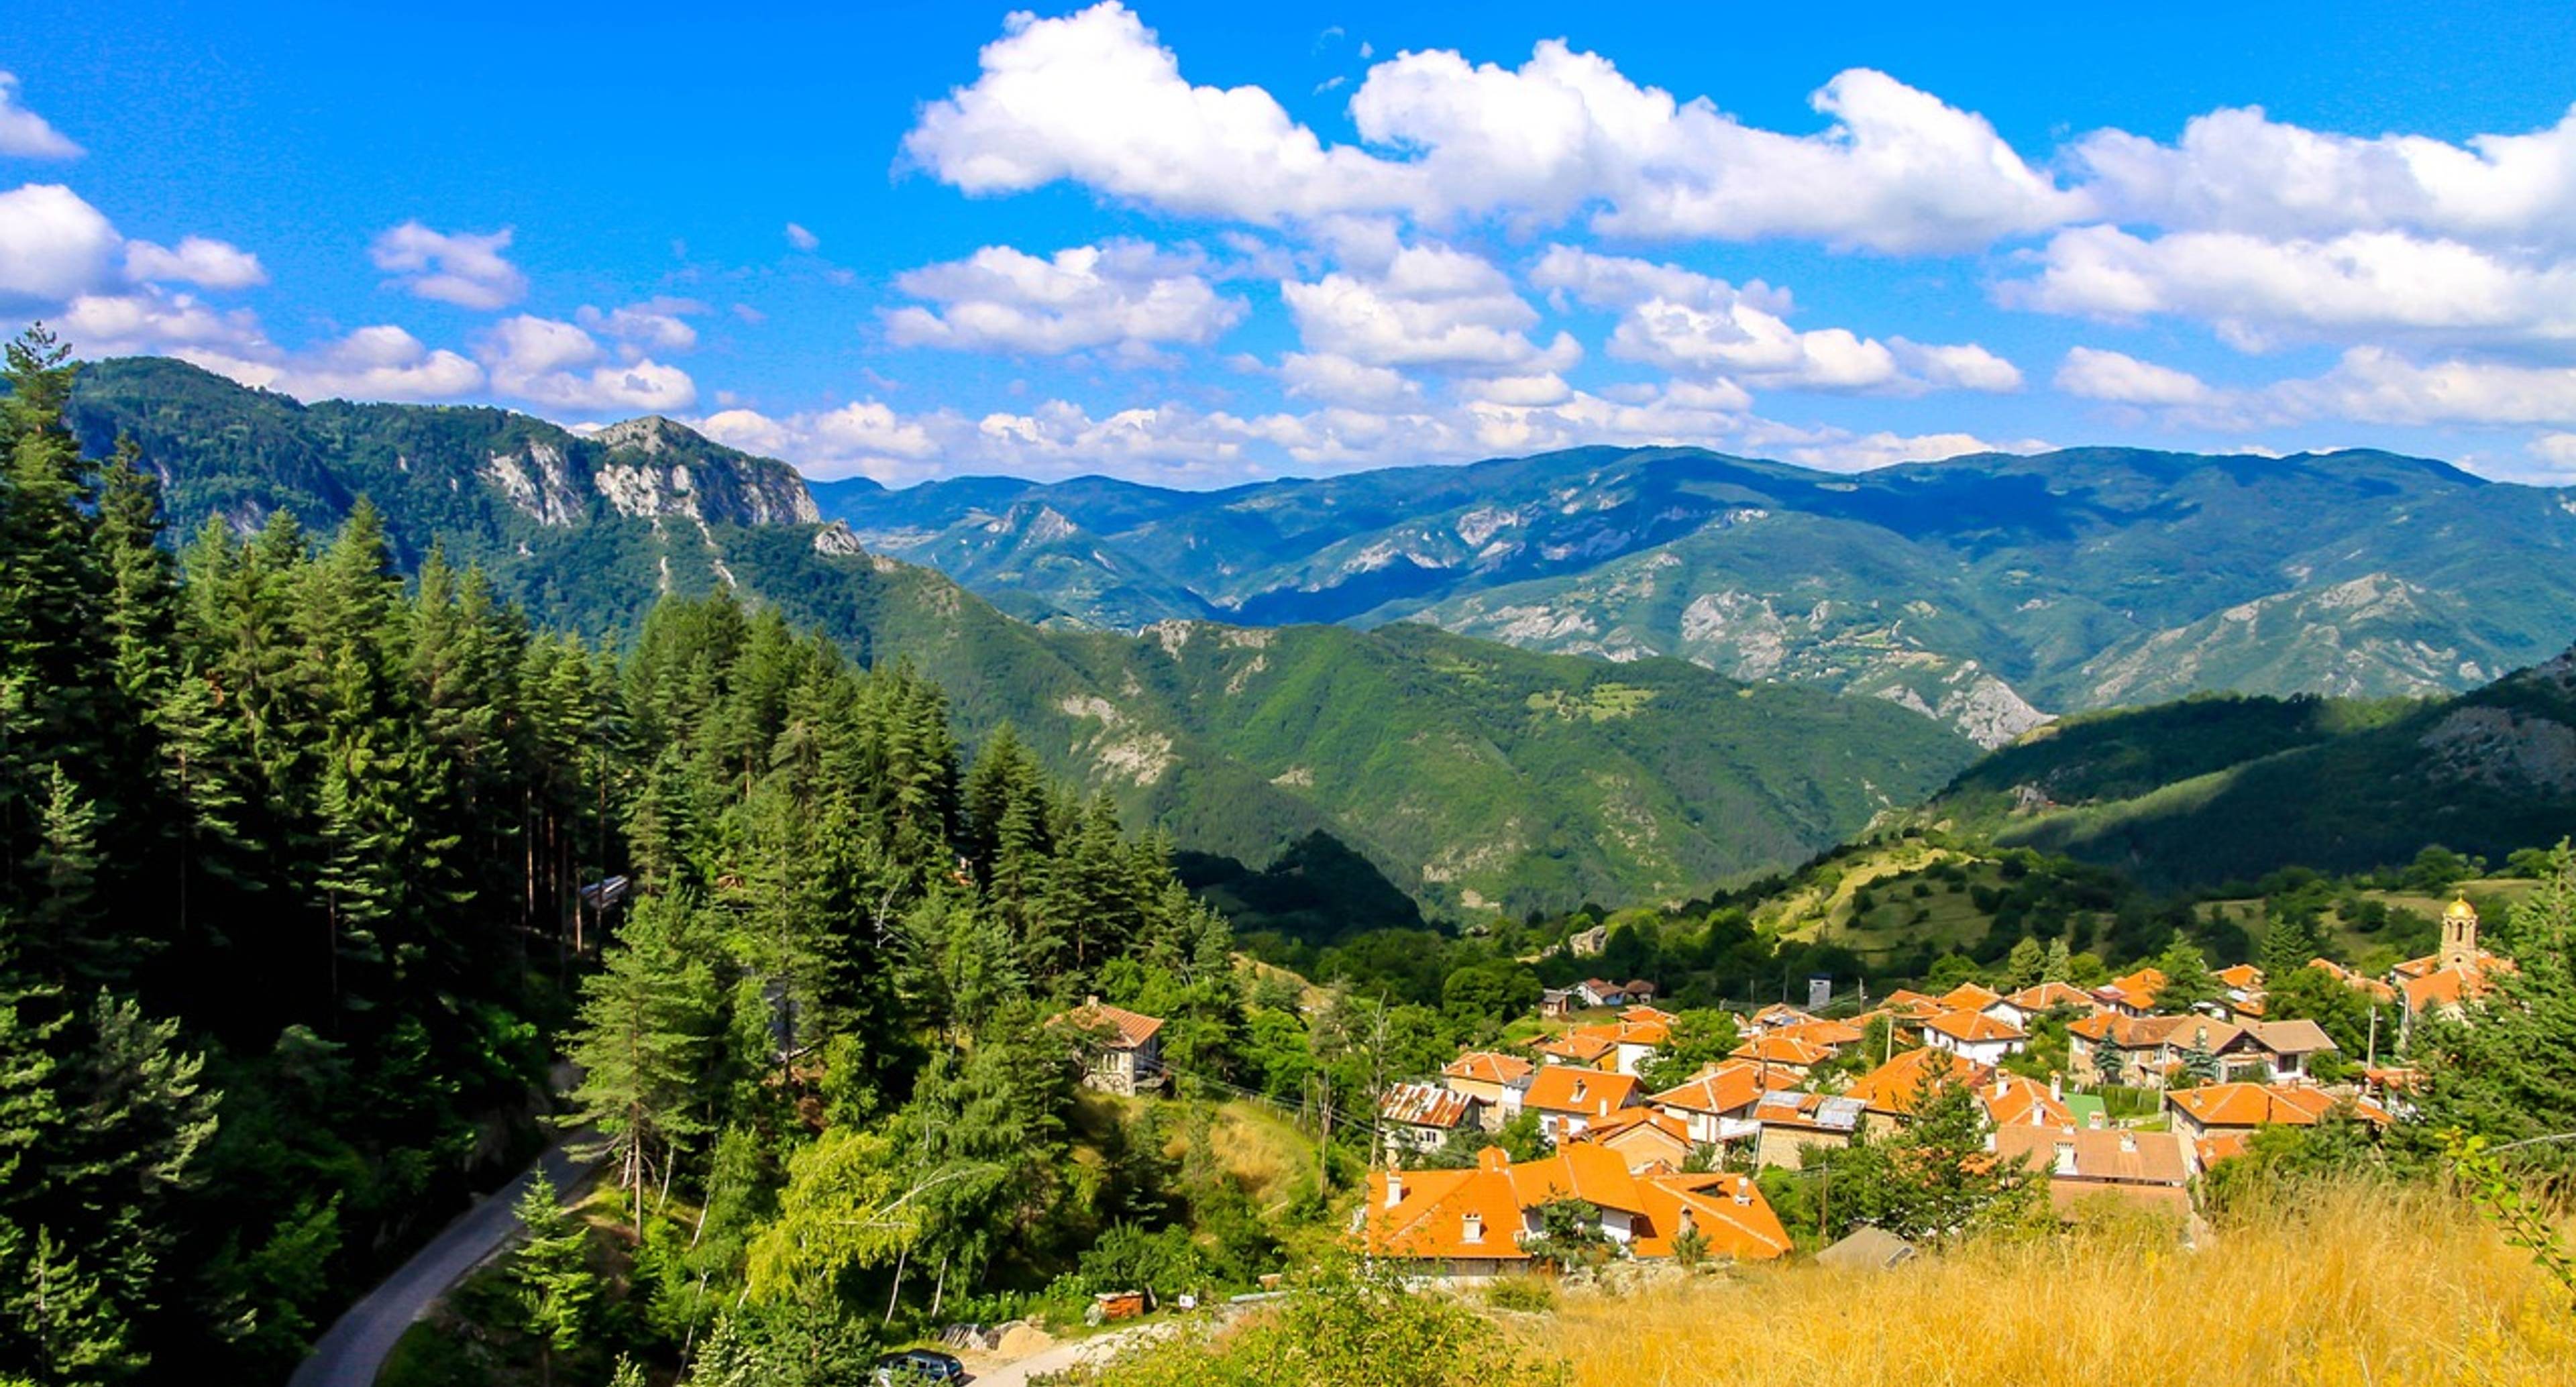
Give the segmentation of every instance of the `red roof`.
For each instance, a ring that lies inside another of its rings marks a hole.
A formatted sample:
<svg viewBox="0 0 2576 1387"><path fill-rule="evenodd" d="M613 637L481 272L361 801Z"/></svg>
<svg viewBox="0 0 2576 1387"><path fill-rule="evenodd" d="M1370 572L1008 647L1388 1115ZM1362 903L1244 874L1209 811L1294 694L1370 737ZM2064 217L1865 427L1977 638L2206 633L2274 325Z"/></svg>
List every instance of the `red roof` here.
<svg viewBox="0 0 2576 1387"><path fill-rule="evenodd" d="M1602 1117L1634 1102L1641 1084L1634 1076L1570 1066L1544 1066L1536 1073L1523 1105L1533 1110Z"/></svg>
<svg viewBox="0 0 2576 1387"><path fill-rule="evenodd" d="M1103 1044L1112 1049L1134 1049L1153 1037L1164 1025L1163 1020L1101 1003L1094 1000L1060 1017L1088 1033L1096 1034Z"/></svg>
<svg viewBox="0 0 2576 1387"><path fill-rule="evenodd" d="M1474 1100L1465 1095L1434 1085L1419 1083L1402 1083L1391 1086L1381 1098L1379 1113L1382 1120L1407 1125L1448 1130L1457 1128L1470 1114Z"/></svg>

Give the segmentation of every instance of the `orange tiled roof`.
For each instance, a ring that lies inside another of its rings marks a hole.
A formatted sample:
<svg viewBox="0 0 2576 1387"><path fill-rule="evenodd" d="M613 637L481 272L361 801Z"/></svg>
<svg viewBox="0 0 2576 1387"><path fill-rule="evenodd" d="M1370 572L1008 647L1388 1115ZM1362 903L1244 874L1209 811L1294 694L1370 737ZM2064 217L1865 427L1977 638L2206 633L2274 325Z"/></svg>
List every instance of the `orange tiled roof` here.
<svg viewBox="0 0 2576 1387"><path fill-rule="evenodd" d="M2508 960L2480 951L2471 967L2434 970L2414 975L2405 974L2409 964L2399 964L2400 989L2409 1012L2421 1012L2433 1007L2458 1007L2463 1001L2483 997L2493 986L2488 975L2498 971L2509 971L2514 965Z"/></svg>
<svg viewBox="0 0 2576 1387"><path fill-rule="evenodd" d="M1098 1032L1104 1044L1113 1049L1134 1049L1150 1039L1163 1027L1164 1020L1089 1000L1083 1006L1057 1017L1087 1032Z"/></svg>
<svg viewBox="0 0 2576 1387"><path fill-rule="evenodd" d="M1657 1106L1720 1115L1735 1113L1753 1104L1763 1092L1796 1087L1796 1077L1749 1060L1731 1060L1712 1066L1684 1084L1651 1096L1647 1101Z"/></svg>
<svg viewBox="0 0 2576 1387"><path fill-rule="evenodd" d="M1977 1097L1992 1123L1999 1129L2008 1127L2066 1129L2076 1126L2072 1111L2042 1083L1998 1069L1977 1087Z"/></svg>
<svg viewBox="0 0 2576 1387"><path fill-rule="evenodd" d="M2096 993L2119 1004L2142 1010L2151 1009L2167 980L2159 969L2147 967L2115 979Z"/></svg>
<svg viewBox="0 0 2576 1387"><path fill-rule="evenodd" d="M2064 982L2043 982L2007 995L2002 1000L2025 1012L2043 1012L2062 1006L2090 1008L2096 1004L2093 995Z"/></svg>
<svg viewBox="0 0 2576 1387"><path fill-rule="evenodd" d="M2294 1085L2268 1085L2244 1082L2215 1084L2169 1092L2165 1100L2204 1127L2245 1128L2276 1124L2307 1126L2317 1124L2343 1100L2322 1088ZM2370 1100L2351 1099L2356 1116L2375 1125L2385 1126L2393 1118Z"/></svg>
<svg viewBox="0 0 2576 1387"><path fill-rule="evenodd" d="M2000 999L2002 994L1974 982L1966 982L1958 985L1937 999L1941 1006L1948 1011L1978 1011Z"/></svg>
<svg viewBox="0 0 2576 1387"><path fill-rule="evenodd" d="M1536 1066L1528 1059L1490 1051L1464 1053L1444 1067L1443 1076L1463 1081L1513 1085L1528 1079Z"/></svg>
<svg viewBox="0 0 2576 1387"><path fill-rule="evenodd" d="M2180 1134L2112 1129L2061 1131L2037 1127L2000 1128L1995 1134L1995 1152L2000 1158L2026 1157L2034 1170L2053 1171L2060 1163L2061 1148L2072 1155L2073 1171L2056 1175L2059 1180L2156 1184L2180 1187L2188 1182L2191 1172L2188 1144Z"/></svg>
<svg viewBox="0 0 2576 1387"><path fill-rule="evenodd" d="M1816 1019L1811 1014L1785 1003L1775 1003L1764 1006L1751 1015L1750 1024L1757 1028L1762 1028L1810 1022Z"/></svg>
<svg viewBox="0 0 2576 1387"><path fill-rule="evenodd" d="M1775 1031L1759 1034L1745 1041L1731 1052L1731 1057L1796 1068L1807 1068L1833 1058L1833 1051L1812 1041Z"/></svg>
<svg viewBox="0 0 2576 1387"><path fill-rule="evenodd" d="M2259 967L2251 963L2240 963L2213 971L2213 977L2224 986L2235 989L2248 990L2261 989L2265 984L2265 976Z"/></svg>
<svg viewBox="0 0 2576 1387"><path fill-rule="evenodd" d="M1791 1242L1759 1191L1746 1176L1720 1174L1634 1176L1616 1152L1594 1144L1577 1143L1542 1161L1511 1164L1498 1149L1489 1149L1471 1171L1372 1172L1360 1230L1365 1246L1382 1255L1409 1258L1527 1260L1518 1242L1527 1211L1556 1198L1573 1197L1632 1216L1632 1251L1643 1257L1668 1257L1683 1227L1697 1228L1714 1256L1762 1261L1786 1254Z"/></svg>
<svg viewBox="0 0 2576 1387"><path fill-rule="evenodd" d="M1869 1110L1903 1116L1913 1113L1915 1096L1927 1071L1938 1075L1943 1081L1975 1084L1983 1082L1992 1071L1990 1067L1951 1052L1927 1047L1901 1053L1854 1081L1842 1096L1861 1100Z"/></svg>
<svg viewBox="0 0 2576 1387"><path fill-rule="evenodd" d="M1771 1034L1783 1037L1797 1039L1828 1048L1837 1048L1857 1043L1866 1037L1862 1029L1847 1022L1828 1019L1818 1019L1776 1028Z"/></svg>
<svg viewBox="0 0 2576 1387"><path fill-rule="evenodd" d="M1641 1083L1633 1076L1569 1066L1544 1066L1535 1074L1523 1106L1541 1111L1603 1117L1635 1102Z"/></svg>
<svg viewBox="0 0 2576 1387"><path fill-rule="evenodd" d="M1679 1019L1678 1014L1662 1010L1651 1005L1639 1004L1621 1010L1618 1015L1621 1020L1634 1023L1653 1022L1668 1026Z"/></svg>
<svg viewBox="0 0 2576 1387"><path fill-rule="evenodd" d="M1930 1018L1923 1023L1926 1030L1944 1035L1963 1043L1993 1043L2027 1039L2027 1034L2019 1028L1978 1011L1960 1009Z"/></svg>
<svg viewBox="0 0 2576 1387"><path fill-rule="evenodd" d="M1888 1009L1903 1015L1928 1016L1946 1010L1939 999L1925 994L1904 989L1898 989L1887 996L1882 1004Z"/></svg>
<svg viewBox="0 0 2576 1387"><path fill-rule="evenodd" d="M1531 1048L1541 1054L1560 1058L1579 1066L1593 1065L1616 1051L1617 1041L1599 1028L1585 1027L1575 1029L1533 1044Z"/></svg>

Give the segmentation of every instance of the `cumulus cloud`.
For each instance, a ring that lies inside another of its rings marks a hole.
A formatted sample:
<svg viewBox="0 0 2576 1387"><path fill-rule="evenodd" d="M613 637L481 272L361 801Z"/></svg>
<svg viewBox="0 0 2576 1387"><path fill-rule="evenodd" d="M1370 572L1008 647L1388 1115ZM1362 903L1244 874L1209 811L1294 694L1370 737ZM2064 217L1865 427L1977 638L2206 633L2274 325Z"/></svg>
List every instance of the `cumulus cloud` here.
<svg viewBox="0 0 2576 1387"><path fill-rule="evenodd" d="M19 78L14 73L0 69L0 156L36 159L76 159L84 154L82 147L57 131L43 118L19 102Z"/></svg>
<svg viewBox="0 0 2576 1387"><path fill-rule="evenodd" d="M1444 246L1426 245L1399 248L1373 273L1332 272L1316 282L1283 281L1279 287L1309 351L1374 366L1559 371L1579 361L1582 351L1569 334L1560 333L1543 348L1526 333L1540 320L1537 311L1521 298L1503 272L1480 257Z"/></svg>
<svg viewBox="0 0 2576 1387"><path fill-rule="evenodd" d="M580 413L684 411L696 403L697 390L688 373L645 357L613 362L596 338L576 324L523 314L497 322L482 336L477 351L495 391L536 405Z"/></svg>
<svg viewBox="0 0 2576 1387"><path fill-rule="evenodd" d="M2576 426L2576 367L2523 365L2463 359L2417 363L2381 347L2356 347L2344 353L2333 369L2314 379L2284 382L2266 390L2265 400L2298 416L2401 425L2464 424Z"/></svg>
<svg viewBox="0 0 2576 1387"><path fill-rule="evenodd" d="M2147 239L2109 225L2062 231L2048 242L2037 277L2005 284L2000 292L2009 304L2118 320L2172 314L2210 322L2233 344L2256 351L2289 339L2363 340L2395 335L2484 343L2576 341L2576 263L2533 263L2450 240L2429 240L2399 231L2358 231L2326 240L2275 240L2236 231L2183 232Z"/></svg>
<svg viewBox="0 0 2576 1387"><path fill-rule="evenodd" d="M657 297L608 310L586 305L576 311L575 320L583 329L612 338L629 357L651 350L684 351L695 349L699 335L686 318L709 312L707 304L687 298Z"/></svg>
<svg viewBox="0 0 2576 1387"><path fill-rule="evenodd" d="M2208 402L2216 395L2208 385L2187 372L2142 361L2120 352L2079 346L2070 349L2054 378L2056 389L2083 398L2123 404L2157 406L2195 405Z"/></svg>
<svg viewBox="0 0 2576 1387"><path fill-rule="evenodd" d="M813 252L819 248L820 238L800 224L791 221L785 224L784 236L791 248L801 252Z"/></svg>
<svg viewBox="0 0 2576 1387"><path fill-rule="evenodd" d="M2406 230L2434 238L2516 246L2543 239L2563 250L2576 246L2576 107L2552 127L2519 135L2481 134L2460 145L2418 136L2351 137L2274 122L2258 106L2218 110L2189 121L2179 142L2169 145L2116 130L2099 132L2077 142L2072 152L2107 209L2122 221L2147 222L2179 230L2221 230L2279 239L2322 239L2355 230Z"/></svg>
<svg viewBox="0 0 2576 1387"><path fill-rule="evenodd" d="M1608 344L1610 355L1689 375L1724 376L1759 386L1835 391L1915 392L1936 387L2006 392L2020 387L2020 372L2008 362L1975 344L1927 345L1900 339L1884 343L1838 328L1798 331L1782 316L1792 310L1789 295L1757 281L1742 287L1675 266L1557 245L1531 271L1531 283L1596 308L1618 309L1620 317Z"/></svg>
<svg viewBox="0 0 2576 1387"><path fill-rule="evenodd" d="M1331 353L1289 353L1283 356L1277 371L1284 390L1291 397L1362 409L1394 409L1409 405L1422 398L1419 385L1393 368L1370 365Z"/></svg>
<svg viewBox="0 0 2576 1387"><path fill-rule="evenodd" d="M341 398L360 400L438 401L470 396L485 386L485 373L476 363L453 351L429 348L400 326L381 325L362 328L317 349L271 361L205 359L198 362L251 385L280 390L306 400Z"/></svg>
<svg viewBox="0 0 2576 1387"><path fill-rule="evenodd" d="M1454 51L1406 53L1372 67L1349 106L1366 146L1328 145L1262 88L1191 85L1172 50L1115 0L1058 19L1012 14L1002 38L983 48L978 80L927 106L904 144L909 159L970 194L1017 192L1064 180L1169 212L1269 223L1339 214L1406 213L1428 223L1499 212L1556 220L1590 207L1598 229L1627 236L1745 239L1784 235L1897 252L1968 248L2082 217L2090 203L2029 165L1981 118L1872 70L1842 72L1812 97L1827 128L1797 135L1745 126L1702 97L1686 101L1628 80L1607 59L1544 41L1520 69L1472 65Z"/></svg>
<svg viewBox="0 0 2576 1387"><path fill-rule="evenodd" d="M2526 450L2540 465L2538 469L2539 479L2559 484L2576 481L2576 433L2559 432L2541 435L2530 442Z"/></svg>
<svg viewBox="0 0 2576 1387"><path fill-rule="evenodd" d="M124 270L132 280L157 283L188 283L211 289L227 290L251 287L268 283L268 275L255 255L219 240L193 235L184 237L174 249L139 240L126 244Z"/></svg>
<svg viewBox="0 0 2576 1387"><path fill-rule="evenodd" d="M108 218L64 185L29 184L0 194L0 304L15 301L60 302L111 284L121 240Z"/></svg>
<svg viewBox="0 0 2576 1387"><path fill-rule="evenodd" d="M1066 248L1045 259L1005 246L987 246L963 260L926 266L897 276L896 287L937 307L907 306L883 312L889 338L900 345L1050 355L1105 348L1131 359L1149 359L1159 344L1207 344L1242 320L1249 308L1242 299L1220 295L1203 275L1204 264L1196 254L1173 254L1134 240Z"/></svg>
<svg viewBox="0 0 2576 1387"><path fill-rule="evenodd" d="M369 251L375 266L396 276L388 284L401 286L416 296L479 311L495 311L518 301L528 290L525 275L501 254L510 246L515 231L506 227L491 233L439 232L414 219L383 232Z"/></svg>

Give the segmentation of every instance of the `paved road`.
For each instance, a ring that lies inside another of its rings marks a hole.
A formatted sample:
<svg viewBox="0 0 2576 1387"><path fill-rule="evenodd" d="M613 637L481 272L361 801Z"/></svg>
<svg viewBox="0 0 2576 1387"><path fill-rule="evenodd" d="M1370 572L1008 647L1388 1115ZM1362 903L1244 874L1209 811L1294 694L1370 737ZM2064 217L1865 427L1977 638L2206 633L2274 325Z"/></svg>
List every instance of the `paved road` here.
<svg viewBox="0 0 2576 1387"><path fill-rule="evenodd" d="M560 1144L510 1183L469 1209L364 1299L350 1308L320 1339L289 1380L289 1387L372 1387L395 1343L437 1298L516 1235L520 1225L513 1208L541 1167L560 1191L571 1191L596 1165L575 1161Z"/></svg>

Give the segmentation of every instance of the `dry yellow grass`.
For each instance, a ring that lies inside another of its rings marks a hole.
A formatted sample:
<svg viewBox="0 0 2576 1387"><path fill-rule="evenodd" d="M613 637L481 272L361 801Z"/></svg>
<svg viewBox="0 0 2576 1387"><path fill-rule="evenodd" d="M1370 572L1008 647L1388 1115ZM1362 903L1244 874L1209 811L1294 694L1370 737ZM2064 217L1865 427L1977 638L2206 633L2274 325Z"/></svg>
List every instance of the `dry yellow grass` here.
<svg viewBox="0 0 2576 1387"><path fill-rule="evenodd" d="M2107 1231L2067 1240L1977 1245L1882 1274L1832 1271L1808 1265L1761 1269L1619 1297L1574 1295L1535 1337L1573 1364L1576 1387L1700 1387L1824 1383L1840 1387L1983 1387L2180 1382L2331 1387L2437 1383L2576 1384L2576 1322L2567 1294L2464 1205L2427 1192L2360 1189L2328 1192L2306 1207L2207 1235L2195 1251L2141 1230Z"/></svg>

